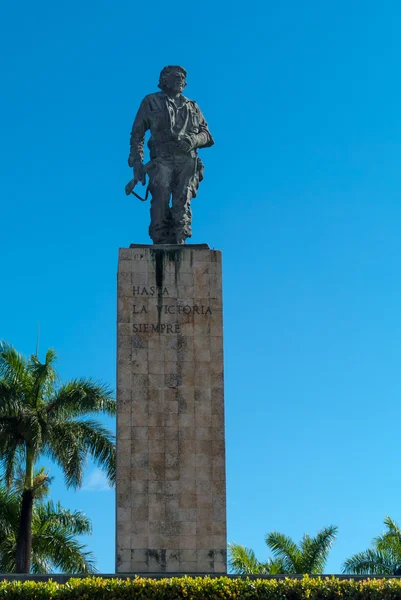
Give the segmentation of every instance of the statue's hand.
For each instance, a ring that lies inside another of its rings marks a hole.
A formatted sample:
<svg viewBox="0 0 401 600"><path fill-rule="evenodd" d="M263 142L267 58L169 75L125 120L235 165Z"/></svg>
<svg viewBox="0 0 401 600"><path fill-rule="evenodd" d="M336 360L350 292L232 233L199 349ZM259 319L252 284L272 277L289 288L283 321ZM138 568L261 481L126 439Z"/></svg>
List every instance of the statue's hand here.
<svg viewBox="0 0 401 600"><path fill-rule="evenodd" d="M132 168L133 166L134 168L134 164L135 162L134 157L130 154L128 158L128 166Z"/></svg>
<svg viewBox="0 0 401 600"><path fill-rule="evenodd" d="M139 182L143 184L141 185L146 185L146 174L144 170L144 165L141 163L135 163L134 165L133 163L134 171L134 179L137 183Z"/></svg>
<svg viewBox="0 0 401 600"><path fill-rule="evenodd" d="M181 151L182 152L187 152L189 153L191 149L191 145L189 141L185 139L182 139L177 142L177 147L176 145L177 150Z"/></svg>

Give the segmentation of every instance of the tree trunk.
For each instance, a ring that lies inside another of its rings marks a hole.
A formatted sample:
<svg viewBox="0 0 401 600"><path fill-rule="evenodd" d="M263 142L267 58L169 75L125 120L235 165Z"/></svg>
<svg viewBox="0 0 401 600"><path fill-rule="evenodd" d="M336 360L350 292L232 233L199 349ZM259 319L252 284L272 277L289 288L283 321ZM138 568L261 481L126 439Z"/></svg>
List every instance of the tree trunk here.
<svg viewBox="0 0 401 600"><path fill-rule="evenodd" d="M33 481L34 457L34 453L31 448L26 447L26 466L24 488L22 496L22 500L19 527L16 548L16 573L30 574L31 558L32 536L32 521L33 499Z"/></svg>
<svg viewBox="0 0 401 600"><path fill-rule="evenodd" d="M32 535L32 519L33 497L33 489L29 489L23 491L18 535L16 549L16 573L30 574L31 557Z"/></svg>

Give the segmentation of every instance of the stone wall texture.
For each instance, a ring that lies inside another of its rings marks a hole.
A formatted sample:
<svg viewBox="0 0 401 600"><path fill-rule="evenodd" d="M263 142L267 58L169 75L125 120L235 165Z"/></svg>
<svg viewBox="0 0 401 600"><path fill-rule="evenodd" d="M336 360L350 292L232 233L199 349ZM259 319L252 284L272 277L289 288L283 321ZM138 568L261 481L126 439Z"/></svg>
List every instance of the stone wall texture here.
<svg viewBox="0 0 401 600"><path fill-rule="evenodd" d="M118 279L117 436L117 573L226 573L226 500L223 367L222 292L221 252L211 250L206 246L133 246L119 251Z"/></svg>

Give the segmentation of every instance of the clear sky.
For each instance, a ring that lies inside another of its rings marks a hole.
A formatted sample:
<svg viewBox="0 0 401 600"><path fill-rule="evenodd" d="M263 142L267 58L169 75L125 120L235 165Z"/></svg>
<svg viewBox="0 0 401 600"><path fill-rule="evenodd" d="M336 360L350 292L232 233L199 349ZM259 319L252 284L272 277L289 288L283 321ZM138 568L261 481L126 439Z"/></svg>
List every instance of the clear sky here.
<svg viewBox="0 0 401 600"><path fill-rule="evenodd" d="M380 533L385 514L401 522L401 456L399 429L401 410L401 82L401 4L396 0L278 1L186 2L78 1L3 2L0 8L0 132L1 254L0 335L25 353L34 352L38 321L41 327L40 352L52 346L58 351L61 377L92 376L115 386L116 298L117 248L147 242L148 206L125 196L123 187L132 175L127 166L129 131L142 96L156 90L160 69L167 64L182 64L188 71L187 95L199 103L217 143L202 152L206 175L194 203L193 243L205 243L223 251L228 515L228 539L254 548L260 558L265 557L264 533L276 529L297 539L326 525L337 524L340 531L326 570L339 573L343 559L368 547L372 537ZM114 572L114 492L105 490L102 479L90 464L84 492L66 492L56 468L52 495L66 506L84 509L93 521L94 535L89 541L102 572Z"/></svg>

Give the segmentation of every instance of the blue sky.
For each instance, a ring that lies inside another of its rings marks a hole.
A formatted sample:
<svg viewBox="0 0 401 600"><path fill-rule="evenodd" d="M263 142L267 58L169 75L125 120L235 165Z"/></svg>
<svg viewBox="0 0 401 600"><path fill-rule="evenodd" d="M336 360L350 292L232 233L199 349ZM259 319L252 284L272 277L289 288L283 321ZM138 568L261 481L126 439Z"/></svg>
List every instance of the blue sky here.
<svg viewBox="0 0 401 600"><path fill-rule="evenodd" d="M0 44L2 91L0 98L1 266L0 335L26 354L35 350L38 321L41 328L40 351L53 346L58 352L61 377L92 376L115 385L115 345L117 248L147 242L148 206L125 197L124 186L131 175L127 165L129 131L141 97L157 89L158 73L165 64L182 64L188 71L186 94L200 104L217 144L202 152L206 177L194 202L194 243L205 243L223 251L226 396L228 539L254 548L260 558L265 557L264 534L277 529L297 539L330 523L339 525L339 535L327 565L327 572L339 572L344 558L365 548L381 530L385 514L401 522L401 453L399 445L399 421L401 410L401 160L400 2L295 0L172 4L156 0L150 6L125 0L57 3L4 2L0 9ZM94 535L89 541L102 572L114 572L114 496L90 464L84 491L67 492L56 468L52 495L69 507L84 509L93 521Z"/></svg>

